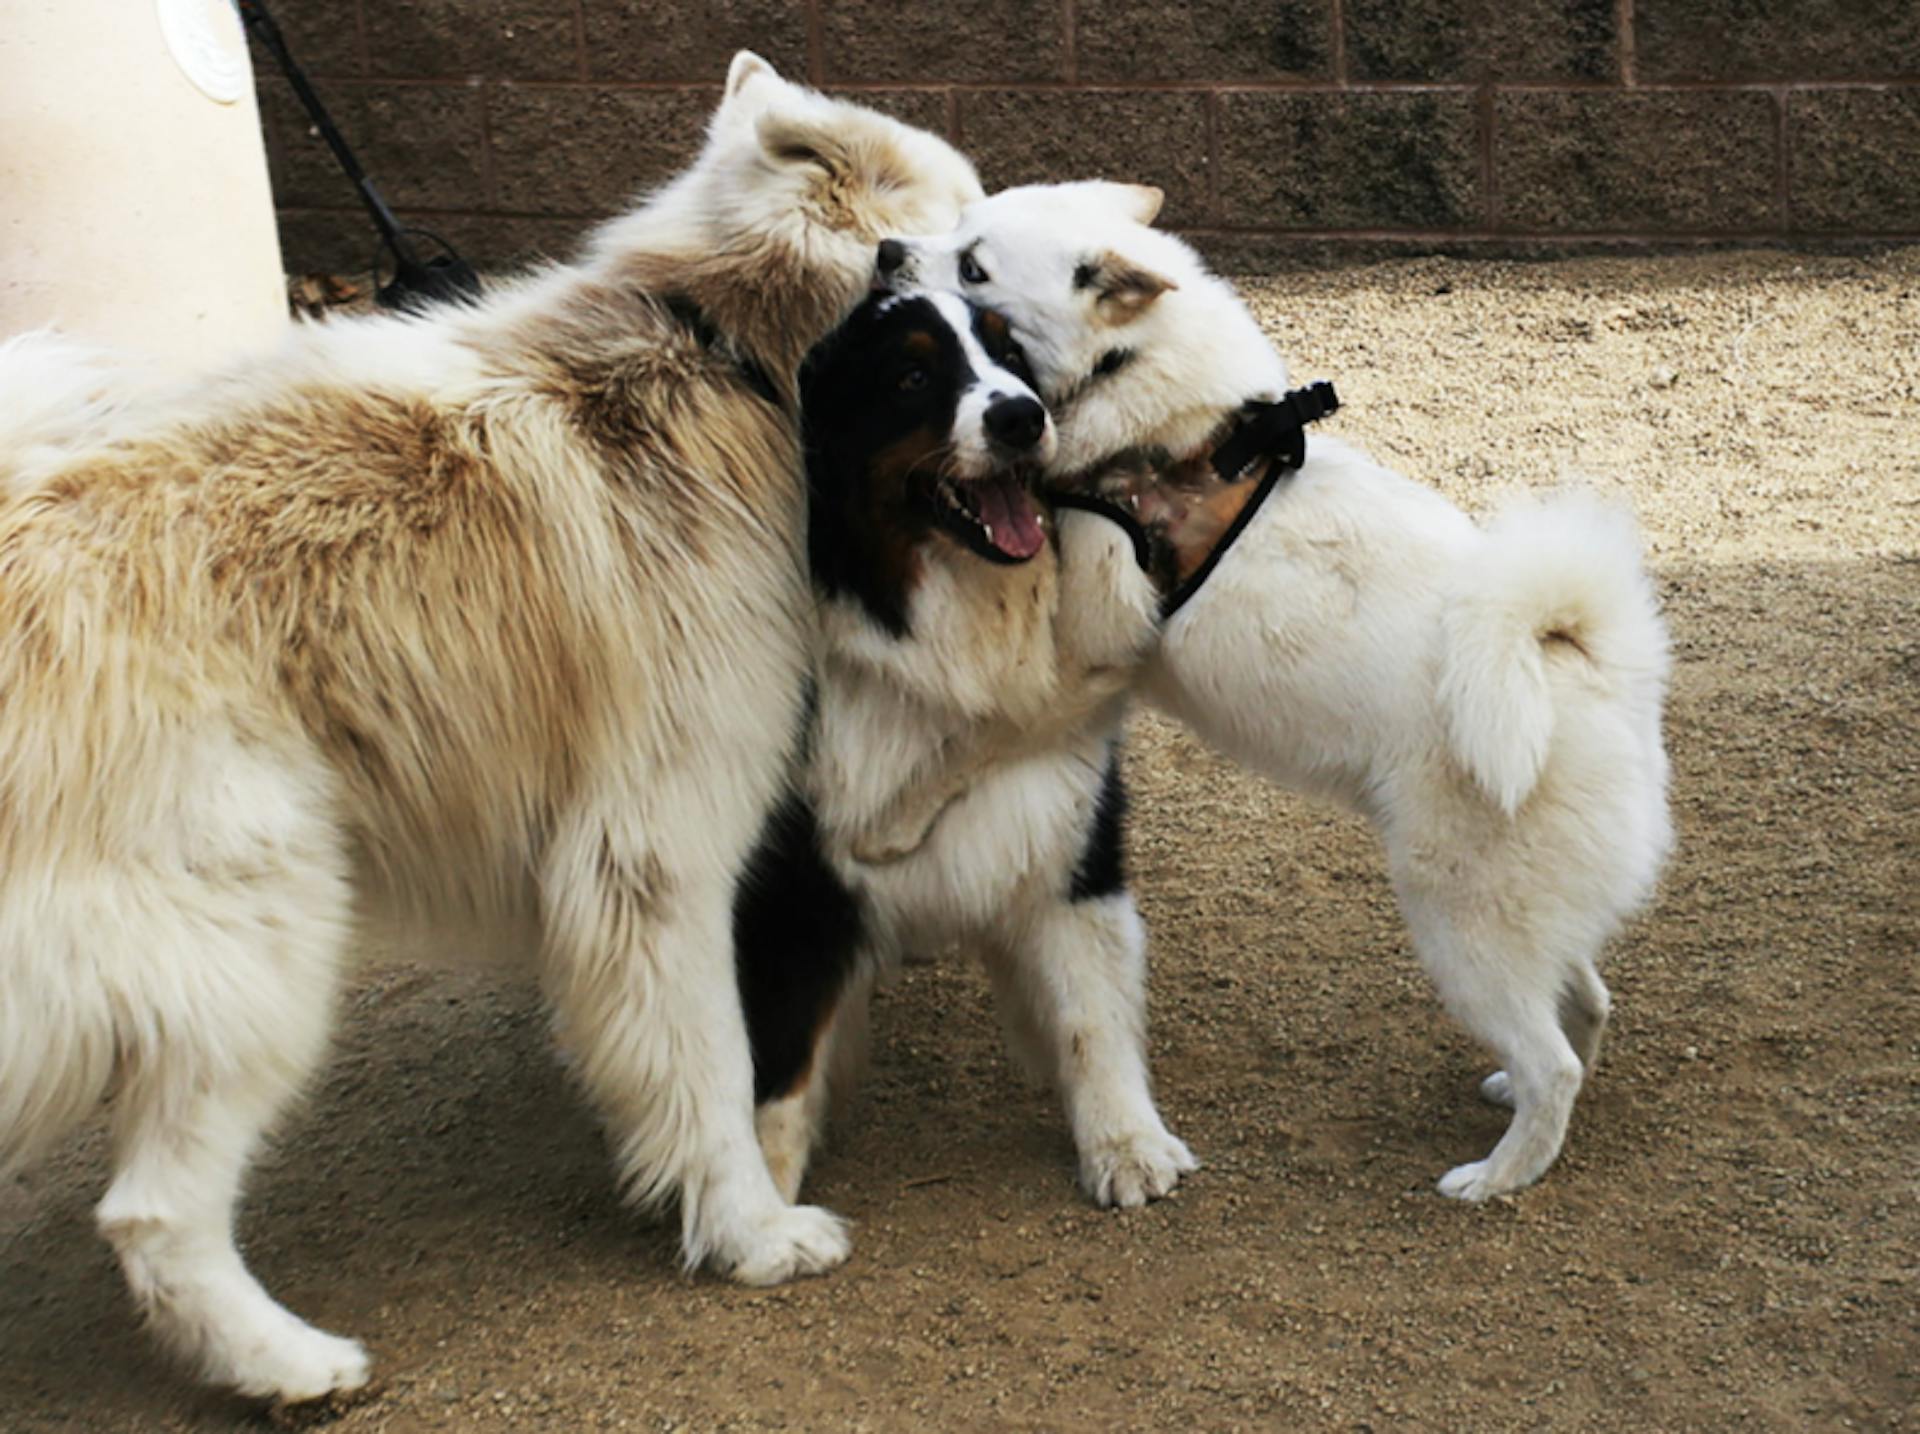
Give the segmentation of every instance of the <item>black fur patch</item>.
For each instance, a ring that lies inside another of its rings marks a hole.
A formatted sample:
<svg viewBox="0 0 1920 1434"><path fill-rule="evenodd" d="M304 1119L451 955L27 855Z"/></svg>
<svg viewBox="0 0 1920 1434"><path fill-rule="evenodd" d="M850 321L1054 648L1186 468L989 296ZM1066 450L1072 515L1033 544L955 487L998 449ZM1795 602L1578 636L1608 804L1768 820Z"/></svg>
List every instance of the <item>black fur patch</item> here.
<svg viewBox="0 0 1920 1434"><path fill-rule="evenodd" d="M1124 830L1129 801L1121 770L1119 745L1109 746L1107 763L1078 864L1072 876L1069 891L1070 901L1097 900L1119 892L1125 887Z"/></svg>
<svg viewBox="0 0 1920 1434"><path fill-rule="evenodd" d="M959 398L974 377L961 342L931 300L871 297L809 355L799 376L809 500L808 555L813 584L824 596L853 596L880 627L899 639L909 635L908 603L918 574L917 548L931 536L933 523L918 501L915 486L951 438Z"/></svg>
<svg viewBox="0 0 1920 1434"><path fill-rule="evenodd" d="M861 899L842 884L824 858L816 815L804 798L791 793L771 815L736 889L733 921L737 973L752 1050L756 1104L792 1093L812 1068L816 1046L856 965L865 924Z"/></svg>
<svg viewBox="0 0 1920 1434"><path fill-rule="evenodd" d="M1137 356L1137 350L1117 347L1102 354L1091 369L1056 392L1045 396L1045 402L1057 411L1074 403L1096 384L1130 364Z"/></svg>
<svg viewBox="0 0 1920 1434"><path fill-rule="evenodd" d="M1017 377L1037 395L1041 390L1024 351L1014 338L1008 320L997 311L983 307L975 307L973 330L982 348L993 361Z"/></svg>

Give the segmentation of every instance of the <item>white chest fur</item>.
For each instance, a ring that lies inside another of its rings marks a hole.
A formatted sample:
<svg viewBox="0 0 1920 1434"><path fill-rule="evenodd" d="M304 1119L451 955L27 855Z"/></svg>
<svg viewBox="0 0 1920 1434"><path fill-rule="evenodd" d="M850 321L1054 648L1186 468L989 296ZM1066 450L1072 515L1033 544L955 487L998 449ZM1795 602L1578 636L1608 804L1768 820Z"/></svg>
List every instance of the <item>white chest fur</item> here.
<svg viewBox="0 0 1920 1434"><path fill-rule="evenodd" d="M1077 611L1111 611L1062 592L1062 565L1051 547L1027 565L1003 568L945 549L931 553L912 604L909 634L897 638L877 628L851 601L835 601L825 611L819 702L808 781L831 859L845 881L868 896L878 930L904 940L937 928L977 929L1013 918L1022 906L1063 892L1077 860L1121 715L1121 699L1108 690L1087 702L1083 682L1092 655L1076 650L1093 636L1072 620ZM981 746L983 732L1046 730L1049 740L1015 745L985 769L966 768L926 839L908 854L885 862L859 860L863 842L908 790L937 786ZM1067 564L1075 579L1093 564Z"/></svg>

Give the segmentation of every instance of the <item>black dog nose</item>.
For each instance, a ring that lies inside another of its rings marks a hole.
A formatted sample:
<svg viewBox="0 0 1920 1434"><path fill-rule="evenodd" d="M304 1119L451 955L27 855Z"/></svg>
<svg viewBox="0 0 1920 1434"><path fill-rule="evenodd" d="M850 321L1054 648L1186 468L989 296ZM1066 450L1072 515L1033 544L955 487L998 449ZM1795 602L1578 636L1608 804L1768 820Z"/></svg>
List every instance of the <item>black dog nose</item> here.
<svg viewBox="0 0 1920 1434"><path fill-rule="evenodd" d="M889 238L881 240L877 249L876 261L879 274L890 275L899 269L905 262L908 253L907 246L898 239Z"/></svg>
<svg viewBox="0 0 1920 1434"><path fill-rule="evenodd" d="M1030 449L1039 443L1046 429L1047 413L1043 406L1032 397L997 398L989 404L984 416L984 423L989 436L1000 445L1018 451Z"/></svg>

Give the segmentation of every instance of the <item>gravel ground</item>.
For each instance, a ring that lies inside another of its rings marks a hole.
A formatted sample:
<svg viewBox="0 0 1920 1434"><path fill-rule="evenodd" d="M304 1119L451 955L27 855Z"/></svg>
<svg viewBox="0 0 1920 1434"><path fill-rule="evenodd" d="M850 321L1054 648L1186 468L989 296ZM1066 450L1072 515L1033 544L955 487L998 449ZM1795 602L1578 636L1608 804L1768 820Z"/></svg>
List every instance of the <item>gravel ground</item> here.
<svg viewBox="0 0 1920 1434"><path fill-rule="evenodd" d="M1442 1170L1491 1146L1503 1119L1474 1095L1488 1061L1442 1014L1413 961L1365 828L1244 776L1151 716L1133 728L1134 866L1154 942L1154 1063L1164 1112L1207 1163L1172 1200L1124 1216L1091 1210L1073 1190L1069 1144L1050 1096L1020 1084L999 1053L983 978L963 959L911 967L880 1001L873 1077L818 1169L810 1194L857 1221L855 1260L830 1277L762 1293L679 1272L672 1228L638 1223L616 1204L598 1134L547 1053L532 992L492 978L403 967L358 985L326 1083L255 1179L242 1236L262 1277L303 1315L369 1341L383 1377L378 1396L339 1415L340 1430L676 1428L1898 1429L1920 1427L1920 1032L1915 710L1920 675L1920 250L1871 259L1725 255L1524 265L1422 261L1256 281L1249 294L1301 377L1334 376L1347 403L1338 430L1472 508L1502 488L1582 477L1627 494L1641 513L1677 643L1670 723L1680 847L1659 899L1613 953L1616 1022L1560 1163L1535 1190L1469 1210L1432 1192ZM226 1397L195 1392L144 1343L88 1214L103 1171L97 1133L0 1190L0 1427L55 1430L231 1428L259 1417Z"/></svg>

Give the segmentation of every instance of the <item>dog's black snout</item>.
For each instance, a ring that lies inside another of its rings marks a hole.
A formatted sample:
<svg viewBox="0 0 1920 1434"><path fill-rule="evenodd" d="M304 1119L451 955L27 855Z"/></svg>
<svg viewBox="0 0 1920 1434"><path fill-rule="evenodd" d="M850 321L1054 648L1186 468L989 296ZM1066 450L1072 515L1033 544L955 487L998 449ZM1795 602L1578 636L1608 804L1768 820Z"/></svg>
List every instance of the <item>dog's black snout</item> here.
<svg viewBox="0 0 1920 1434"><path fill-rule="evenodd" d="M987 432L996 443L1013 450L1022 451L1033 448L1040 442L1045 432L1047 421L1046 409L1032 397L996 398L986 409L984 421Z"/></svg>
<svg viewBox="0 0 1920 1434"><path fill-rule="evenodd" d="M908 251L906 244L897 239L889 238L881 240L877 248L876 261L878 271L882 276L891 275L901 268L907 259Z"/></svg>

